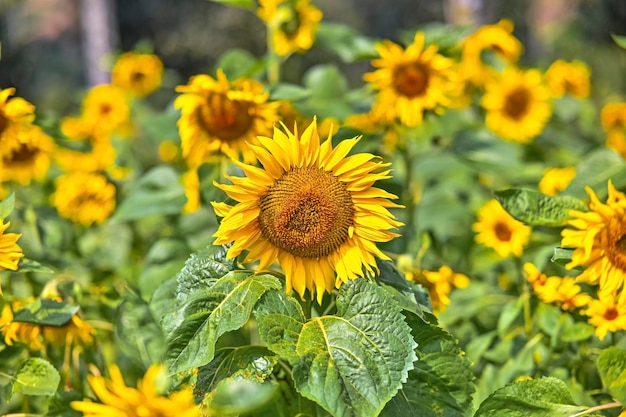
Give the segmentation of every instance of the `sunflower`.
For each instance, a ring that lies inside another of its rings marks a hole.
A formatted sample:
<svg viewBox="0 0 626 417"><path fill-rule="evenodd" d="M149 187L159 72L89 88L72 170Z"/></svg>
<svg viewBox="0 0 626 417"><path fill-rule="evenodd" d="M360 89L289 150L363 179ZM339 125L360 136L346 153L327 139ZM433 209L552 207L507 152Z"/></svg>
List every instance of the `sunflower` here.
<svg viewBox="0 0 626 417"><path fill-rule="evenodd" d="M546 73L547 84L554 97L561 97L566 94L581 99L585 99L589 97L590 91L590 71L588 66L581 61L576 61L568 62L561 60L557 60L549 67Z"/></svg>
<svg viewBox="0 0 626 417"><path fill-rule="evenodd" d="M77 315L73 315L69 322L61 326L42 326L42 335L44 342L56 346L70 346L76 343L85 346L91 345L94 343L95 329Z"/></svg>
<svg viewBox="0 0 626 417"><path fill-rule="evenodd" d="M223 219L215 235L215 244L235 243L228 249L228 258L236 257L245 249L249 250L245 262L260 260L259 270L267 269L277 259L286 275L286 292L291 293L293 287L302 298L307 289L320 303L325 291L329 292L348 280L363 276L364 267L370 274L377 270L375 257L390 259L376 247L375 242L387 242L399 235L388 230L402 226L387 209L400 206L388 200L398 198L382 189L372 187L375 181L390 178L387 163L383 163L371 154L347 155L361 137L342 141L333 149L331 136L321 144L315 120L299 137L296 125L293 133L283 125L284 132L275 128L273 138L259 137L260 145L251 145L252 150L262 165L263 169L237 162L247 177L228 177L233 185L215 184L239 204L232 206L222 203L213 203L216 213Z"/></svg>
<svg viewBox="0 0 626 417"><path fill-rule="evenodd" d="M614 129L618 129L622 130L626 129L626 102L616 102L612 103L608 103L604 105L601 111L601 119L602 125L605 131L608 132L612 131Z"/></svg>
<svg viewBox="0 0 626 417"><path fill-rule="evenodd" d="M15 88L9 88L5 89L0 89L0 158L20 147L20 144L27 136L35 117L34 112L36 107L22 98L16 97L9 99L15 92Z"/></svg>
<svg viewBox="0 0 626 417"><path fill-rule="evenodd" d="M24 255L21 248L17 243L17 241L21 236L21 234L11 233L5 233L10 226L10 222L4 223L4 219L0 219L0 271L5 270L10 270L14 271L18 269L18 265L20 260ZM2 290L0 286L0 295L2 295Z"/></svg>
<svg viewBox="0 0 626 417"><path fill-rule="evenodd" d="M504 70L500 76L486 85L486 90L481 102L482 106L486 109L486 126L502 139L524 143L528 143L535 137L541 133L552 113L552 105L549 91L543 84L541 73L533 69L525 71L511 67Z"/></svg>
<svg viewBox="0 0 626 417"><path fill-rule="evenodd" d="M602 341L608 332L615 332L621 330L626 330L626 297L619 297L613 294L604 295L600 294L597 300L593 299L589 301L588 308L581 313L589 317L588 322L595 326L595 335Z"/></svg>
<svg viewBox="0 0 626 417"><path fill-rule="evenodd" d="M626 130L616 129L611 129L607 134L605 144L608 148L612 149L626 159Z"/></svg>
<svg viewBox="0 0 626 417"><path fill-rule="evenodd" d="M309 0L259 0L260 6L257 13L260 18L268 24L268 28L275 53L280 56L285 56L295 52L301 53L310 49L314 45L316 31L323 16L321 11L310 4Z"/></svg>
<svg viewBox="0 0 626 417"><path fill-rule="evenodd" d="M460 72L473 84L480 86L493 79L498 73L498 66L504 65L505 66L515 64L518 60L523 50L522 43L512 34L514 27L513 23L509 19L504 19L495 24L482 26L462 41L462 56ZM497 61L493 62L495 57Z"/></svg>
<svg viewBox="0 0 626 417"><path fill-rule="evenodd" d="M195 406L193 394L189 388L166 395L160 391L158 382L162 373L162 368L158 365L152 365L147 371L142 380L137 383L137 388L127 386L120 370L117 366L113 365L109 367L110 379L101 376L89 375L87 378L93 392L102 403L96 403L89 399L85 399L81 401L73 401L69 404L73 409L83 413L84 417L133 416L186 417L201 417L200 409Z"/></svg>
<svg viewBox="0 0 626 417"><path fill-rule="evenodd" d="M230 83L222 70L218 70L216 80L208 75L193 76L187 85L177 87L176 91L184 93L175 100L174 106L181 109L181 116L178 122L183 154L190 166L196 167L208 161L210 156L218 152L236 159L242 154L245 163L255 161L255 155L247 143L256 144L256 135L269 135L273 125L278 120L277 109L280 103L268 103L269 93L263 91L263 85L251 79L242 79Z"/></svg>
<svg viewBox="0 0 626 417"><path fill-rule="evenodd" d="M42 330L41 326L33 324L17 322L13 322L14 312L33 300L17 300L9 304L5 304L0 313L0 332L3 336L4 342L7 346L12 346L16 343L25 344L31 352L45 349L41 335Z"/></svg>
<svg viewBox="0 0 626 417"><path fill-rule="evenodd" d="M69 219L74 222L87 226L93 223L102 223L111 215L115 208L115 198L116 190L114 185L108 181L106 177L100 174L94 173L78 171L60 176L55 182L56 190L52 197L52 203L57 209L60 216Z"/></svg>
<svg viewBox="0 0 626 417"><path fill-rule="evenodd" d="M112 84L117 86L137 97L143 97L148 95L158 89L161 84L163 73L163 64L159 57L153 54L149 54L130 52L126 52L119 56L112 70Z"/></svg>
<svg viewBox="0 0 626 417"><path fill-rule="evenodd" d="M372 65L378 69L363 76L364 80L370 83L374 89L378 91L378 95L371 112L374 117L386 122L393 122L398 118L403 125L410 126L415 126L421 123L425 110L434 110L439 112L452 104L452 96L458 89L457 82L452 60L437 53L437 45L424 46L424 33L417 32L411 45L405 49L389 40L375 46L381 58L372 61Z"/></svg>
<svg viewBox="0 0 626 417"><path fill-rule="evenodd" d="M578 277L576 281L599 285L599 294L603 295L614 294L621 290L626 272L626 196L621 192L617 191L609 179L607 202L603 204L591 188L587 186L586 190L590 197L589 212L569 211L572 218L567 224L572 227L563 229L561 246L575 249L570 262L566 266L567 270L580 266L587 267Z"/></svg>
<svg viewBox="0 0 626 417"><path fill-rule="evenodd" d="M182 182L185 188L185 194L187 201L183 209L183 213L187 214L196 212L200 207L200 184L199 177L197 169L192 168L185 172L182 176Z"/></svg>
<svg viewBox="0 0 626 417"><path fill-rule="evenodd" d="M31 128L26 130L27 135L23 137L19 144L10 151L4 152L0 159L0 183L10 181L14 181L22 185L28 185L33 179L40 181L44 179L50 166L52 154L55 146L52 138L46 135L40 127L36 126L31 126Z"/></svg>
<svg viewBox="0 0 626 417"><path fill-rule="evenodd" d="M109 143L110 141L111 132L101 128L100 126L87 119L83 116L77 117L65 117L61 120L60 125L61 133L70 141L75 141L88 142L92 144L101 143Z"/></svg>
<svg viewBox="0 0 626 417"><path fill-rule="evenodd" d="M542 177L538 185L539 190L544 194L553 196L556 195L567 187L575 176L576 175L576 171L575 167L564 167L560 168L547 168L544 172Z"/></svg>
<svg viewBox="0 0 626 417"><path fill-rule="evenodd" d="M62 170L72 172L76 171L89 172L103 172L108 170L114 166L117 153L113 145L109 142L102 141L93 143L91 151L86 152L82 152L69 149L58 148L54 156L55 161Z"/></svg>
<svg viewBox="0 0 626 417"><path fill-rule="evenodd" d="M87 125L96 131L109 132L121 132L125 130L130 120L130 107L123 90L118 86L107 84L103 84L92 87L83 101L82 106L82 119Z"/></svg>
<svg viewBox="0 0 626 417"><path fill-rule="evenodd" d="M504 209L497 200L492 199L483 206L477 213L478 221L473 224L473 230L478 233L475 237L476 242L493 249L497 252L500 257L505 258L511 255L518 257L522 255L523 249L528 243L532 229L528 226L516 220L509 214Z"/></svg>

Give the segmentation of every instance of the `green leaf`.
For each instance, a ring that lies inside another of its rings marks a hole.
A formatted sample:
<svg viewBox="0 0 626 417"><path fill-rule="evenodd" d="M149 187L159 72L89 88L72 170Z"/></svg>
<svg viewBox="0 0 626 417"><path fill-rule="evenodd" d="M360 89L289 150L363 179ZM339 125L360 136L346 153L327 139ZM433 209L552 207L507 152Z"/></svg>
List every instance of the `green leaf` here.
<svg viewBox="0 0 626 417"><path fill-rule="evenodd" d="M12 393L21 393L27 395L40 396L44 395L48 396L53 395L56 391L60 381L60 374L49 362L41 358L30 358L21 363L18 368L12 387Z"/></svg>
<svg viewBox="0 0 626 417"><path fill-rule="evenodd" d="M236 416L253 412L271 400L277 390L277 385L269 383L262 383L255 381L245 379L223 380L215 390L210 406L210 415L229 416Z"/></svg>
<svg viewBox="0 0 626 417"><path fill-rule="evenodd" d="M358 60L378 58L378 54L376 50L374 41L360 33L352 27L342 24L323 22L318 27L316 44L334 52L345 62L351 63Z"/></svg>
<svg viewBox="0 0 626 417"><path fill-rule="evenodd" d="M71 408L70 403L73 401L81 401L84 399L84 395L75 391L58 390L49 401L48 406L48 412L46 413L46 417L81 417L83 416L82 412L77 411Z"/></svg>
<svg viewBox="0 0 626 417"><path fill-rule="evenodd" d="M260 338L268 347L272 352L294 364L299 361L299 357L296 352L296 346L303 326L306 320L301 307L297 300L294 297L286 295L283 291L270 290L264 294L255 309L255 314L258 324Z"/></svg>
<svg viewBox="0 0 626 417"><path fill-rule="evenodd" d="M595 331L595 327L586 323L580 322L577 322L565 327L560 335L560 339L564 342L579 342L585 340L589 338L593 335Z"/></svg>
<svg viewBox="0 0 626 417"><path fill-rule="evenodd" d="M371 282L358 278L342 285L336 298L337 315L313 318L304 325L296 346L296 353L301 359L293 368L293 376L296 389L304 396L313 400L334 416L377 416L401 386L416 359L414 349L416 344L411 336L410 329L404 320L400 309L385 291Z"/></svg>
<svg viewBox="0 0 626 417"><path fill-rule="evenodd" d="M575 249L559 247L555 247L551 261L559 265L564 266L571 262L573 253Z"/></svg>
<svg viewBox="0 0 626 417"><path fill-rule="evenodd" d="M607 188L607 183L610 178L616 188L620 189L626 186L626 165L623 158L617 153L611 149L607 148L601 148L588 153L584 158L576 167L576 175L566 189L562 191L561 195L569 195L585 199L589 197L585 189L588 186L595 191L600 200L604 200L608 193Z"/></svg>
<svg viewBox="0 0 626 417"><path fill-rule="evenodd" d="M221 278L209 288L195 292L181 305L182 320L168 336L168 343L166 355L171 373L183 372L191 368L209 363L214 357L215 344L220 336L227 332L241 328L248 320L253 307L262 295L270 289L281 289L280 281L272 275L256 275L250 272L233 271Z"/></svg>
<svg viewBox="0 0 626 417"><path fill-rule="evenodd" d="M600 353L597 364L601 379L603 384L610 392L615 399L623 404L626 404L626 350L616 347L609 347Z"/></svg>
<svg viewBox="0 0 626 417"><path fill-rule="evenodd" d="M504 305L499 317L497 328L498 333L501 337L505 337L504 336L514 322L520 315L522 311L523 301L520 297L515 300L511 301Z"/></svg>
<svg viewBox="0 0 626 417"><path fill-rule="evenodd" d="M302 100L311 96L311 90L302 87L296 84L280 83L269 87L270 95L270 99L274 101L278 100L297 101ZM293 126L287 126L291 129Z"/></svg>
<svg viewBox="0 0 626 417"><path fill-rule="evenodd" d="M37 300L14 313L13 321L38 325L61 326L69 322L79 309L79 306L74 306L64 302L51 299L37 299Z"/></svg>
<svg viewBox="0 0 626 417"><path fill-rule="evenodd" d="M585 211L589 210L584 202L574 197L568 196L549 196L534 190L526 189L509 189L495 192L495 197L509 214L517 220L532 226L562 226L570 219L569 210Z"/></svg>
<svg viewBox="0 0 626 417"><path fill-rule="evenodd" d="M180 272L177 277L178 284L177 293L178 300L185 300L191 294L197 291L202 291L214 285L217 280L229 272L234 269L234 259L226 260L227 246L211 245L207 247L199 250L191 255Z"/></svg>
<svg viewBox="0 0 626 417"><path fill-rule="evenodd" d="M497 390L482 402L474 417L498 417L502 416L513 417L567 417L587 409L587 407L578 406L574 404L572 397L564 382L554 377L542 377L544 378L522 381L506 386Z"/></svg>
<svg viewBox="0 0 626 417"><path fill-rule="evenodd" d="M235 80L242 77L252 77L262 66L257 58L252 54L246 50L237 48L233 48L228 50L222 55L219 58L215 66L216 68L222 69L229 80Z"/></svg>
<svg viewBox="0 0 626 417"><path fill-rule="evenodd" d="M54 270L48 267L41 264L37 261L23 257L19 260L18 269L21 272L26 272L47 273L54 273Z"/></svg>
<svg viewBox="0 0 626 417"><path fill-rule="evenodd" d="M211 1L228 6L238 7L243 8L250 10L254 10L256 6L256 2L253 0L209 0Z"/></svg>
<svg viewBox="0 0 626 417"><path fill-rule="evenodd" d="M1 201L0 202L0 220L6 219L11 213L13 211L15 202L15 194L11 193L8 197Z"/></svg>
<svg viewBox="0 0 626 417"><path fill-rule="evenodd" d="M123 200L114 214L113 219L120 221L136 220L148 216L158 214L180 214L186 202L184 189L174 168L167 166L157 166L141 177Z"/></svg>
<svg viewBox="0 0 626 417"><path fill-rule="evenodd" d="M626 49L626 36L617 35L613 33L610 34L614 42L620 47L624 49Z"/></svg>

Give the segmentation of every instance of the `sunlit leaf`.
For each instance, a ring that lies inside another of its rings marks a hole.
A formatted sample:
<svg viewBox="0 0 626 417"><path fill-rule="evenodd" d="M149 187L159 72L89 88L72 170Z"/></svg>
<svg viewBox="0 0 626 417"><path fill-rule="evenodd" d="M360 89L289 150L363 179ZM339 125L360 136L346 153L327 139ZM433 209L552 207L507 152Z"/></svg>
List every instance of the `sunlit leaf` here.
<svg viewBox="0 0 626 417"><path fill-rule="evenodd" d="M607 197L607 183L610 178L617 189L626 188L626 165L623 158L613 150L608 148L600 148L585 155L581 161L576 167L576 175L566 189L562 191L561 195L569 195L584 199L588 199L588 195L585 189L587 186L594 190L600 199L603 200Z"/></svg>
<svg viewBox="0 0 626 417"><path fill-rule="evenodd" d="M69 322L79 309L79 307L64 302L51 299L38 299L32 303L15 312L13 322L19 322L40 325L61 326Z"/></svg>
<svg viewBox="0 0 626 417"><path fill-rule="evenodd" d="M12 388L12 393L21 393L26 395L41 396L43 395L48 396L53 395L56 391L60 381L60 374L49 362L41 358L30 358L21 363L18 368L13 381Z"/></svg>
<svg viewBox="0 0 626 417"><path fill-rule="evenodd" d="M15 202L15 194L11 193L8 197L1 201L0 202L0 220L6 219L11 213L13 210Z"/></svg>
<svg viewBox="0 0 626 417"><path fill-rule="evenodd" d="M603 384L610 392L615 399L623 404L626 404L626 350L616 347L609 347L601 352L597 362L600 375Z"/></svg>
<svg viewBox="0 0 626 417"><path fill-rule="evenodd" d="M18 270L21 272L27 272L48 273L54 273L54 270L42 264L37 261L24 257L20 259L18 266Z"/></svg>
<svg viewBox="0 0 626 417"><path fill-rule="evenodd" d="M613 33L610 34L615 43L622 48L626 49L626 36L618 35L617 35Z"/></svg>

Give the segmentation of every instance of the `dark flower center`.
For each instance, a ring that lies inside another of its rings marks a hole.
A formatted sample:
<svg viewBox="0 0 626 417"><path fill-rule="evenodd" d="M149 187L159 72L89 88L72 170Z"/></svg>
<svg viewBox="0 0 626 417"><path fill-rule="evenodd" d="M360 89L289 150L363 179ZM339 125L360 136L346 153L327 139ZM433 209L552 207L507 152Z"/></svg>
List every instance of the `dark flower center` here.
<svg viewBox="0 0 626 417"><path fill-rule="evenodd" d="M418 63L413 63L400 66L395 70L393 78L394 80L394 89L400 94L410 98L418 96L424 95L428 87L429 79L428 70Z"/></svg>
<svg viewBox="0 0 626 417"><path fill-rule="evenodd" d="M207 99L206 103L198 107L197 112L198 119L200 123L209 134L225 141L229 141L238 139L245 135L251 129L253 122L252 107L250 103L241 101L235 101L228 98L225 94L219 93L212 93Z"/></svg>
<svg viewBox="0 0 626 417"><path fill-rule="evenodd" d="M502 222L497 222L494 228L494 230L495 234L498 239L498 240L506 242L510 241L512 236L512 232L510 228L506 224Z"/></svg>
<svg viewBox="0 0 626 417"><path fill-rule="evenodd" d="M506 98L504 109L504 113L509 117L513 119L518 120L527 114L530 106L531 95L527 88L519 87L510 93Z"/></svg>

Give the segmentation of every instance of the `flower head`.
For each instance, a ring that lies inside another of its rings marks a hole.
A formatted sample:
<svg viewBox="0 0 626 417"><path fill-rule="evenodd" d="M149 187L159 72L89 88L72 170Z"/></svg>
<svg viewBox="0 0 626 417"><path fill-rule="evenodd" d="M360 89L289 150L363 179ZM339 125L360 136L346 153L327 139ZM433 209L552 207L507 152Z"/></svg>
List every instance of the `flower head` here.
<svg viewBox="0 0 626 417"><path fill-rule="evenodd" d="M243 79L230 83L222 71L218 70L216 79L208 75L193 76L187 85L177 87L176 91L184 93L176 99L174 106L181 109L181 116L178 122L182 145L183 156L191 166L197 167L208 161L213 154L221 153L237 160L241 152L244 162L252 162L255 158L254 152L248 147L248 143L255 144L257 135L267 135L278 118L276 114L278 103L268 103L269 94L264 92L261 84L251 79Z"/></svg>
<svg viewBox="0 0 626 417"><path fill-rule="evenodd" d="M55 145L52 139L44 133L40 127L33 126L25 132L27 133L17 145L12 150L3 152L0 158L0 183L4 182L13 181L23 185L29 185L33 179L40 181L46 177L51 162L51 158Z"/></svg>
<svg viewBox="0 0 626 417"><path fill-rule="evenodd" d="M576 61L568 62L561 60L557 60L549 67L546 73L547 84L554 97L561 97L567 94L580 99L585 99L589 97L590 91L590 71L588 66L581 61Z"/></svg>
<svg viewBox="0 0 626 417"><path fill-rule="evenodd" d="M259 145L250 146L263 168L237 163L247 177L228 177L233 185L215 184L239 204L232 206L222 203L213 203L217 215L224 217L216 233L216 244L234 243L228 250L229 259L236 256L246 249L250 250L245 261L260 260L259 269L267 269L277 259L285 273L287 293L294 289L302 298L307 289L320 303L325 291L329 292L348 280L363 276L363 268L372 273L377 270L375 256L385 259L390 259L376 247L375 242L389 241L399 235L389 230L402 225L387 209L399 206L388 200L398 197L373 186L376 181L389 178L388 164L382 163L373 154L358 154L347 156L360 138L345 140L332 149L331 135L321 145L315 120L301 135L275 128L273 138L259 137Z"/></svg>
<svg viewBox="0 0 626 417"><path fill-rule="evenodd" d="M405 49L389 40L376 46L380 58L372 61L372 65L379 69L364 75L364 79L372 84L373 88L378 90L378 96L372 111L373 116L385 122L393 122L397 119L406 126L415 126L421 123L424 111L429 110L441 111L452 104L452 96L458 88L456 83L452 60L437 53L437 45L424 46L424 33L418 32L415 36L413 43Z"/></svg>
<svg viewBox="0 0 626 417"><path fill-rule="evenodd" d="M69 403L73 409L82 412L85 417L142 416L175 417L201 417L200 409L195 406L192 392L189 388L168 395L159 391L157 380L161 372L161 367L153 364L147 371L142 380L137 383L137 388L127 386L120 370L117 366L113 365L109 367L110 379L102 376L88 375L88 380L93 392L101 403L94 402L89 399Z"/></svg>
<svg viewBox="0 0 626 417"><path fill-rule="evenodd" d="M561 168L549 168L545 170L543 176L538 185L539 190L544 194L553 196L556 195L567 187L575 176L576 175L576 171L575 167L565 167Z"/></svg>
<svg viewBox="0 0 626 417"><path fill-rule="evenodd" d="M92 129L109 133L123 130L129 122L130 118L130 107L122 89L118 86L107 84L101 84L92 88L84 99L82 105L82 120Z"/></svg>
<svg viewBox="0 0 626 417"><path fill-rule="evenodd" d="M13 151L20 146L27 136L27 132L31 129L32 123L35 118L35 106L22 98L16 97L9 99L15 92L15 88L8 88L6 89L0 89L0 159L6 154Z"/></svg>
<svg viewBox="0 0 626 417"><path fill-rule="evenodd" d="M568 270L582 265L587 268L577 277L577 281L598 285L599 294L603 295L614 294L621 290L626 272L626 196L615 189L611 181L608 181L608 197L606 203L602 203L591 188L587 186L586 190L590 197L589 212L570 211L571 219L567 224L572 227L563 229L561 246L575 249L570 262L565 266Z"/></svg>
<svg viewBox="0 0 626 417"><path fill-rule="evenodd" d="M268 24L268 29L271 34L272 43L275 53L280 56L285 56L295 52L301 53L310 49L313 45L317 29L322 18L322 12L318 9L310 4L309 0L259 0L260 6L257 13L260 18Z"/></svg>
<svg viewBox="0 0 626 417"><path fill-rule="evenodd" d="M126 52L119 56L112 70L112 84L117 86L137 97L143 97L155 91L161 84L163 72L163 64L159 57L153 54L146 54L131 52Z"/></svg>
<svg viewBox="0 0 626 417"><path fill-rule="evenodd" d="M614 129L618 129L622 130L626 129L626 102L617 102L613 103L608 103L604 105L601 111L601 119L602 125L605 131L608 132L612 131Z"/></svg>
<svg viewBox="0 0 626 417"><path fill-rule="evenodd" d="M618 297L614 294L604 295L600 295L598 300L593 299L589 301L588 308L582 312L589 317L588 322L596 327L595 334L602 341L608 332L615 332L621 330L626 330L626 297Z"/></svg>
<svg viewBox="0 0 626 417"><path fill-rule="evenodd" d="M10 226L10 222L4 223L4 219L0 219L0 271L5 270L10 270L14 271L18 269L18 264L20 260L24 255L21 248L17 243L17 241L21 236L21 234L11 233L5 233ZM2 290L0 286L0 295L2 295Z"/></svg>
<svg viewBox="0 0 626 417"><path fill-rule="evenodd" d="M60 216L71 220L87 227L93 223L102 223L111 215L115 208L115 198L116 190L114 185L108 181L106 177L101 174L78 171L60 176L56 181L56 190L52 197L53 204L57 209Z"/></svg>
<svg viewBox="0 0 626 417"><path fill-rule="evenodd" d="M505 258L511 255L518 257L522 255L523 249L528 243L532 229L528 226L518 221L505 211L497 200L492 199L483 206L477 213L478 221L473 224L473 230L478 233L475 237L476 242L493 249L497 252L500 257Z"/></svg>
<svg viewBox="0 0 626 417"><path fill-rule="evenodd" d="M543 84L541 73L533 69L525 71L510 67L504 70L500 76L486 85L486 90L481 102L486 111L486 126L502 139L524 143L529 143L535 137L541 133L552 113L552 105L549 91Z"/></svg>

